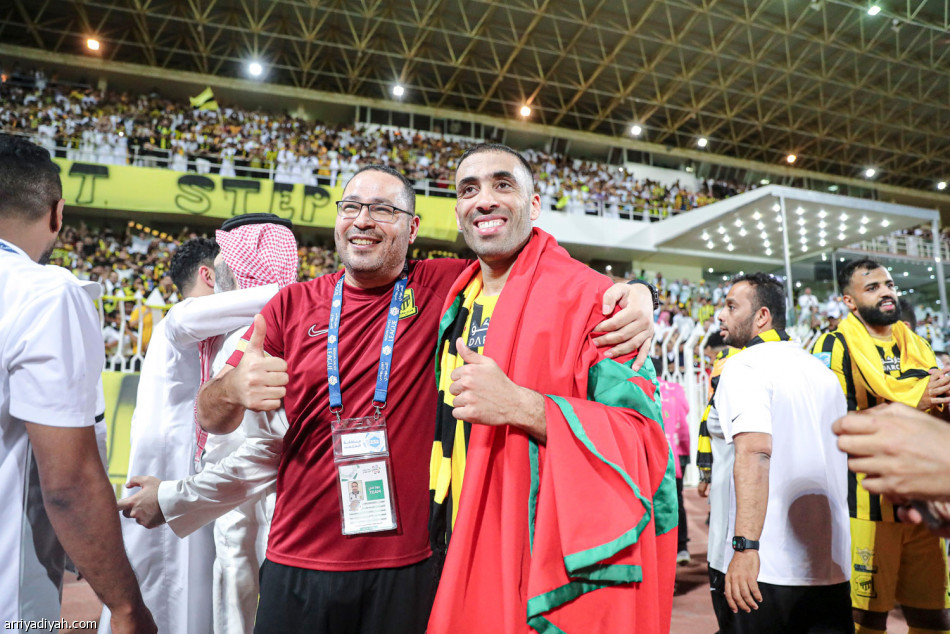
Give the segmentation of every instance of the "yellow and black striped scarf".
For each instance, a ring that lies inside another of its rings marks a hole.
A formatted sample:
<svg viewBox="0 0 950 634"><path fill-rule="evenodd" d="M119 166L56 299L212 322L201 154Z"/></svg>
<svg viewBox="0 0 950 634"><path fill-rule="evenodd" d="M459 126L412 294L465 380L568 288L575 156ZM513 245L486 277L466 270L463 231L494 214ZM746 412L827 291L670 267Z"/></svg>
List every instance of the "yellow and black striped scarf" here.
<svg viewBox="0 0 950 634"><path fill-rule="evenodd" d="M850 357L869 391L878 398L890 402L900 402L915 408L927 390L929 375L928 369L936 366L935 357L928 343L899 321L892 325L892 332L900 353L900 365L901 373L895 377L882 370L881 356L873 339L862 322L851 313L839 325L836 331L844 337Z"/></svg>
<svg viewBox="0 0 950 634"><path fill-rule="evenodd" d="M443 317L436 355L436 374L438 393L435 434L430 463L430 513L429 526L434 550L441 552L447 544L457 516L471 428L469 423L453 418L454 397L449 391L452 382L451 375L454 370L464 364L456 349L457 338L467 336L464 331L476 299L482 291L482 275L476 275L450 309Z"/></svg>

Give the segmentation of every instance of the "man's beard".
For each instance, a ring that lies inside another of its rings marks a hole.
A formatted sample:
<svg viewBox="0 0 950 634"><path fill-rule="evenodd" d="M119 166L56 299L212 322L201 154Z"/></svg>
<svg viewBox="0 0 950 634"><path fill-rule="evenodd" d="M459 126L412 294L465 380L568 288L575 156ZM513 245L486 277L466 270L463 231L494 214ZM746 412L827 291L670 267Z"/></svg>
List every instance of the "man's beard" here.
<svg viewBox="0 0 950 634"><path fill-rule="evenodd" d="M744 348L752 338L752 318L746 322L738 325L734 328L727 331L723 341L730 346L738 348Z"/></svg>
<svg viewBox="0 0 950 634"><path fill-rule="evenodd" d="M868 325L878 327L888 326L897 322L900 318L900 311L896 308L890 313L886 313L880 309L876 306L857 306L858 312L863 321ZM896 300L894 305L897 306Z"/></svg>
<svg viewBox="0 0 950 634"><path fill-rule="evenodd" d="M44 266L48 264L55 246L51 245L42 253L37 261L39 264Z"/></svg>

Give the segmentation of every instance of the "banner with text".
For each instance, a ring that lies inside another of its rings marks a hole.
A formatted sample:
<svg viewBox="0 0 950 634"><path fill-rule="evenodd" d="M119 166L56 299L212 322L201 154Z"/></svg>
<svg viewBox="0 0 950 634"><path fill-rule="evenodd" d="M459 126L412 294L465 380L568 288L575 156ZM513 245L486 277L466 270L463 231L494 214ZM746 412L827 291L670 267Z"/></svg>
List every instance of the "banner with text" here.
<svg viewBox="0 0 950 634"><path fill-rule="evenodd" d="M298 184L276 183L268 179L230 178L212 174L185 173L159 168L93 164L61 159L54 159L60 168L66 205L147 213L178 214L222 219L248 213L268 212L292 220L294 225L333 228L336 217L335 201L342 197L342 188ZM454 243L458 233L454 212L454 199L417 195L416 210L421 220L419 236Z"/></svg>

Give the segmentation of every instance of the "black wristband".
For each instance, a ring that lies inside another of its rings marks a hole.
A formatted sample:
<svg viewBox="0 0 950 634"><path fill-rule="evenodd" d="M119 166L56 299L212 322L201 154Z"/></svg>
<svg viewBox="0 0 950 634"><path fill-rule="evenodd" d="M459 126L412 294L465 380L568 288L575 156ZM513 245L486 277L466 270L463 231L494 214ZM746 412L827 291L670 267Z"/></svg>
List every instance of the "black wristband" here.
<svg viewBox="0 0 950 634"><path fill-rule="evenodd" d="M658 292L656 288L651 284L643 280L639 279L635 279L627 282L628 285L632 285L641 284L646 286L650 290L652 298L653 304L653 309L655 310L659 308L659 301Z"/></svg>

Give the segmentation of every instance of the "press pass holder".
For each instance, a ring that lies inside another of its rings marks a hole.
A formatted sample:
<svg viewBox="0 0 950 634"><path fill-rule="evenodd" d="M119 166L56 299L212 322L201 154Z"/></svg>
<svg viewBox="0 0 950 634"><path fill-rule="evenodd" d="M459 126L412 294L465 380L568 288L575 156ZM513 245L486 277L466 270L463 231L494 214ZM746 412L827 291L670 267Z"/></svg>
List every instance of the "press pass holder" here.
<svg viewBox="0 0 950 634"><path fill-rule="evenodd" d="M338 281L334 291L328 330L327 363L330 409L334 416L331 425L334 464L337 474L342 534L351 535L392 530L397 528L391 461L384 409L386 405L392 360L400 309L407 282L407 272L405 268L402 276L395 284L386 322L380 356L373 402L375 413L366 417L342 419L343 406L339 369L338 344L342 301L343 275Z"/></svg>
<svg viewBox="0 0 950 634"><path fill-rule="evenodd" d="M335 468L337 473L342 533L346 535L392 530L397 527L392 487L391 464L385 416L380 412L379 416L345 419L335 419L331 424Z"/></svg>

